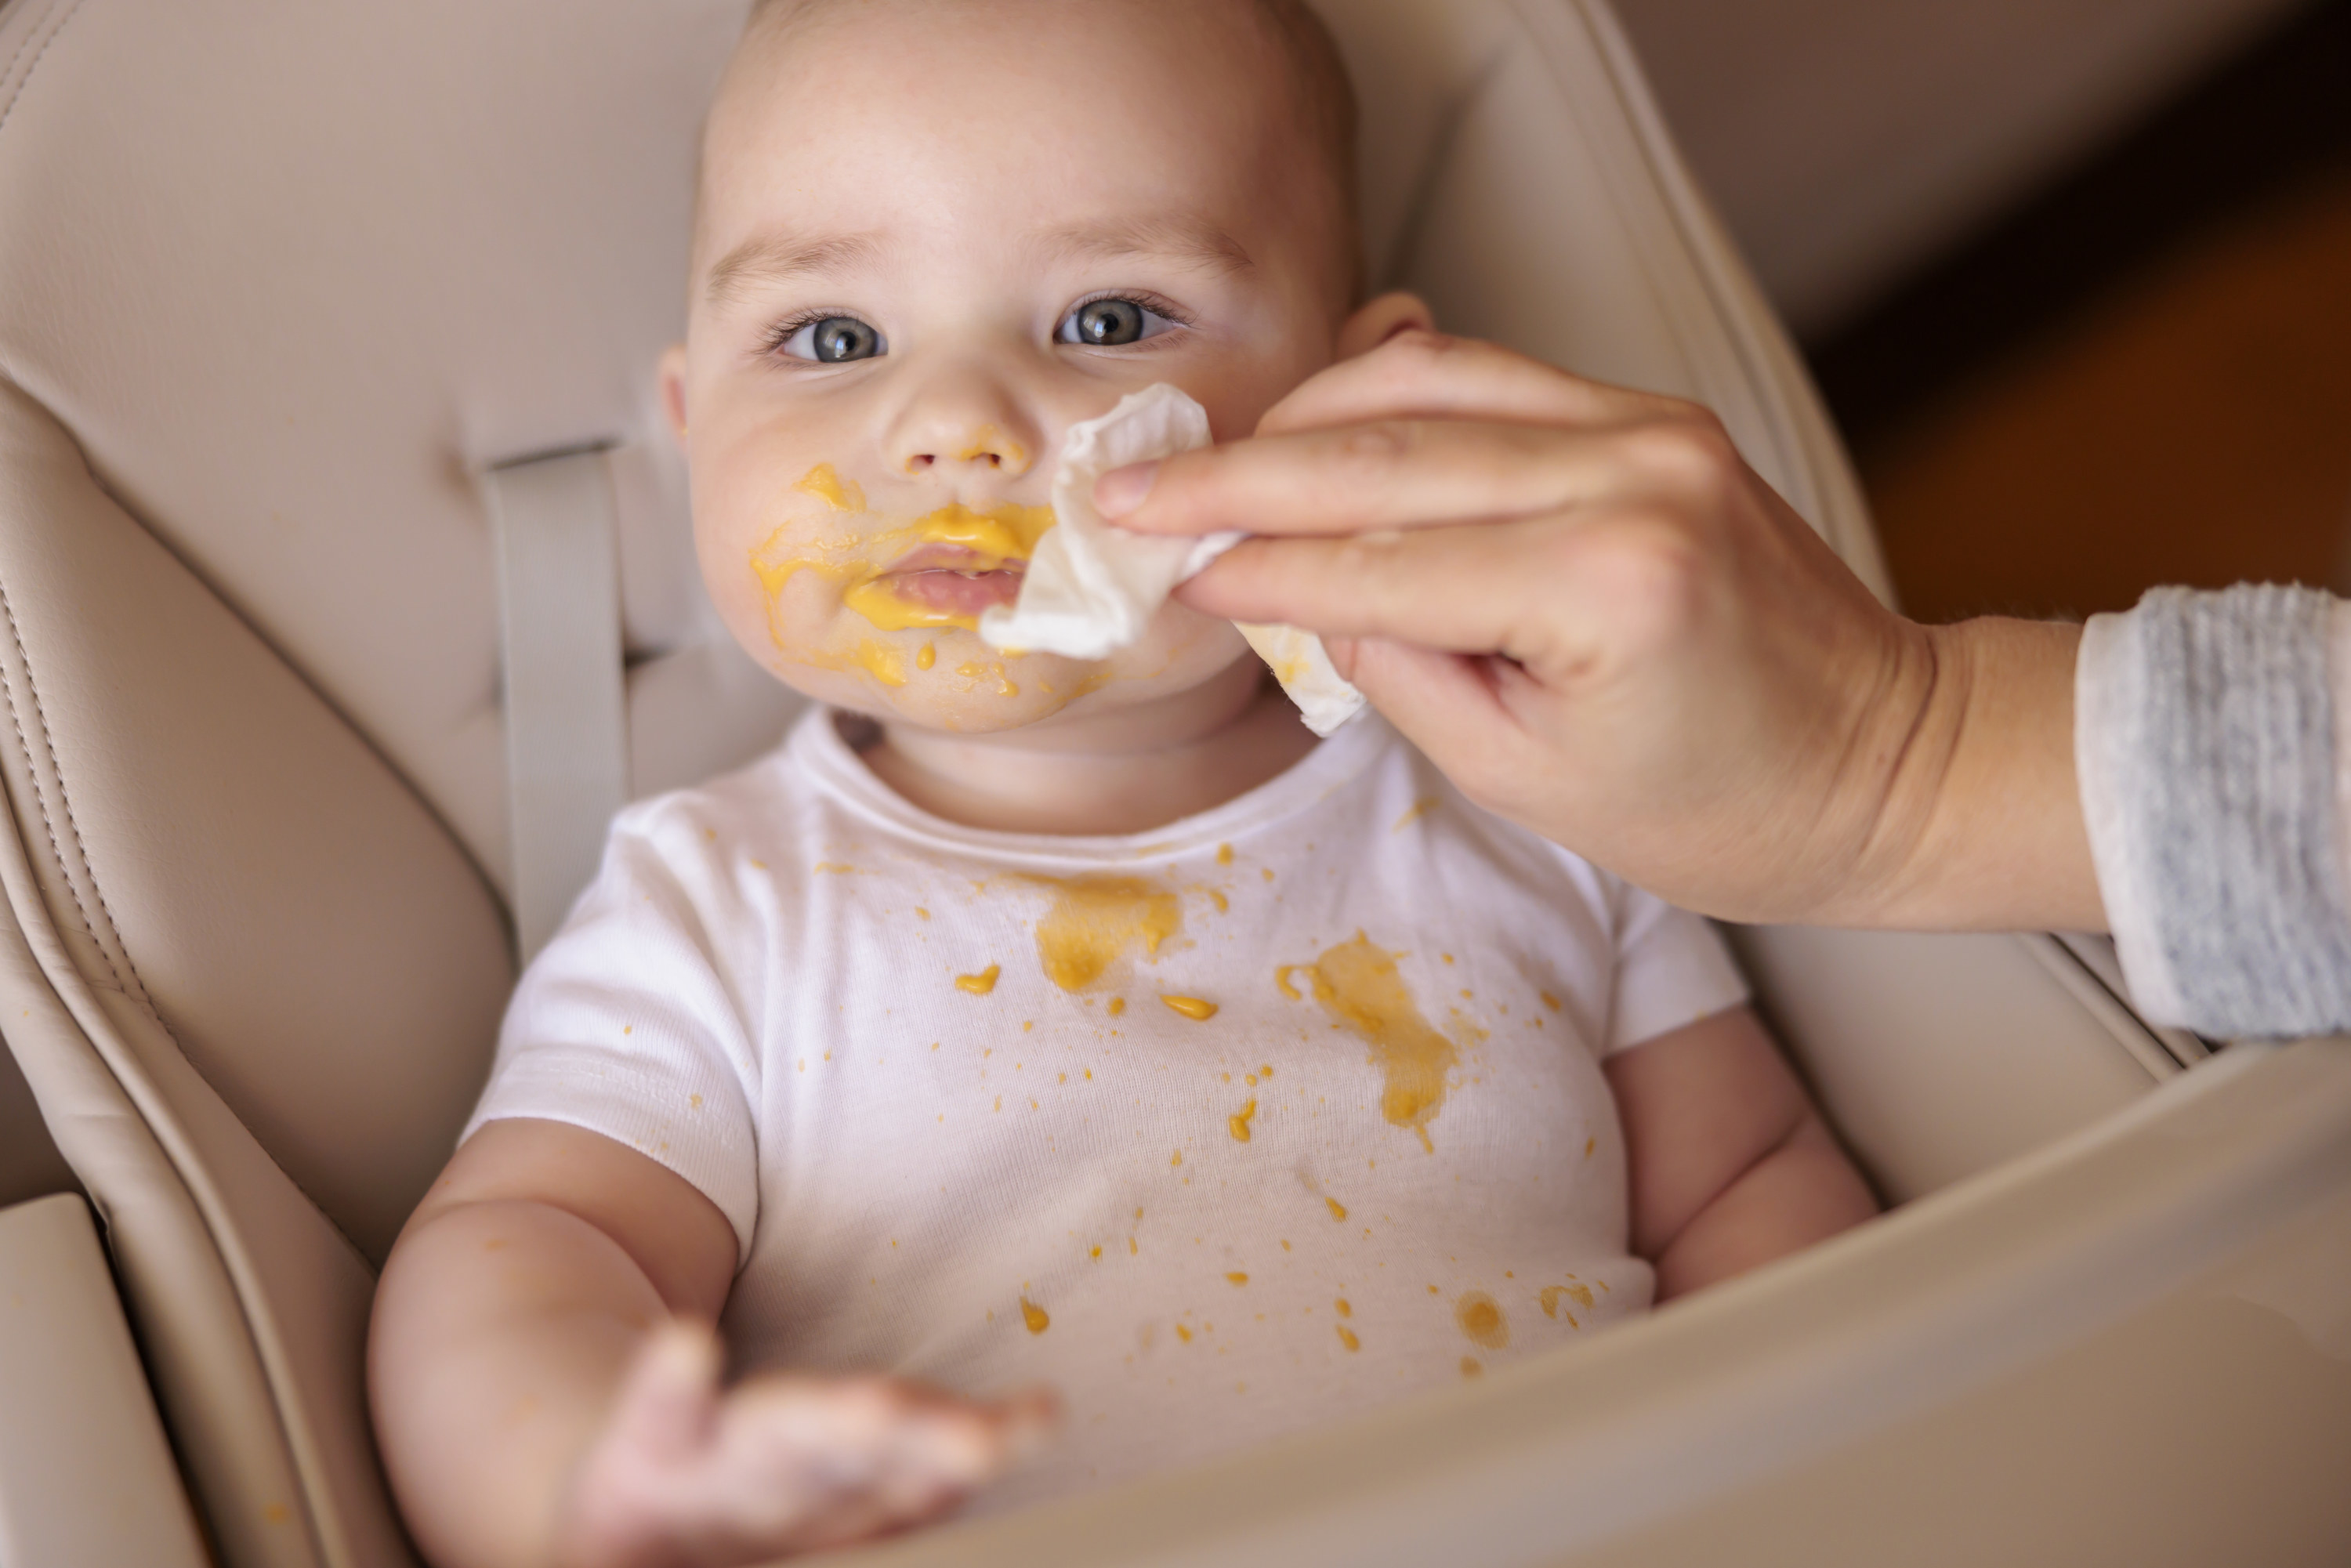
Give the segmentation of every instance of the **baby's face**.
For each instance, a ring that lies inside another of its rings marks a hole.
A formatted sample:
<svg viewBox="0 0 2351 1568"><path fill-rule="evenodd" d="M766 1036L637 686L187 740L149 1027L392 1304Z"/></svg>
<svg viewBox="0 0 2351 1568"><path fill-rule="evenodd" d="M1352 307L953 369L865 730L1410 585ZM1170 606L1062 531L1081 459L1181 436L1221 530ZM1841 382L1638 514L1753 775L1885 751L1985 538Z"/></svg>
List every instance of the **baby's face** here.
<svg viewBox="0 0 2351 1568"><path fill-rule="evenodd" d="M1332 193L1282 95L1292 90L1278 50L1246 5L1139 0L862 0L818 7L778 46L737 60L712 114L686 347L664 374L689 454L697 553L713 599L738 641L779 678L825 701L929 727L977 733L1133 705L1204 682L1243 653L1233 628L1171 604L1139 643L1099 663L995 653L975 632L980 612L1012 600L1045 510L1052 464L1065 429L1155 382L1171 382L1204 404L1218 439L1247 434L1272 402L1329 361L1344 302L1332 253Z"/></svg>

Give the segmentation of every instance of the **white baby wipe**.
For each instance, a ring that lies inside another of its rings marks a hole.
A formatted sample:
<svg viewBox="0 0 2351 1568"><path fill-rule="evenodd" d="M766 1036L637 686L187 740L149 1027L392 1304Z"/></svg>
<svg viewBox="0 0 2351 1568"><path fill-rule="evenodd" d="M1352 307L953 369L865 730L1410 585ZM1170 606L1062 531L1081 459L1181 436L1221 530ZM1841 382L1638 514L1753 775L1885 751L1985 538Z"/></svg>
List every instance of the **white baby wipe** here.
<svg viewBox="0 0 2351 1568"><path fill-rule="evenodd" d="M1050 492L1056 524L1040 537L1014 606L991 608L981 618L979 632L992 646L1097 660L1138 640L1174 589L1247 537L1238 530L1192 539L1140 535L1108 525L1093 507L1095 479L1113 469L1210 444L1207 413L1196 402L1173 385L1159 383L1123 397L1109 413L1069 429ZM1338 675L1318 637L1291 626L1236 624L1269 664L1312 731L1327 737L1364 707L1364 695Z"/></svg>

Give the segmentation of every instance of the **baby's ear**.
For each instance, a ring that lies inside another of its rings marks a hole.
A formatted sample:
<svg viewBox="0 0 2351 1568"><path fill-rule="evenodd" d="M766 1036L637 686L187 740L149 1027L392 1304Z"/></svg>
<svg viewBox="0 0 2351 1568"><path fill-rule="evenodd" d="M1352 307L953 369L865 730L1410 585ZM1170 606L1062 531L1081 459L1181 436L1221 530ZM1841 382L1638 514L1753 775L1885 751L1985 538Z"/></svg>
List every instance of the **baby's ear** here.
<svg viewBox="0 0 2351 1568"><path fill-rule="evenodd" d="M1336 344L1336 358L1343 361L1360 356L1381 345L1400 331L1416 329L1426 330L1435 329L1434 316L1427 304L1416 295L1402 290L1382 294L1359 308L1342 324Z"/></svg>
<svg viewBox="0 0 2351 1568"><path fill-rule="evenodd" d="M685 446L687 425L684 382L686 360L684 344L677 343L664 350L659 362L657 376L663 407L674 438L682 449Z"/></svg>

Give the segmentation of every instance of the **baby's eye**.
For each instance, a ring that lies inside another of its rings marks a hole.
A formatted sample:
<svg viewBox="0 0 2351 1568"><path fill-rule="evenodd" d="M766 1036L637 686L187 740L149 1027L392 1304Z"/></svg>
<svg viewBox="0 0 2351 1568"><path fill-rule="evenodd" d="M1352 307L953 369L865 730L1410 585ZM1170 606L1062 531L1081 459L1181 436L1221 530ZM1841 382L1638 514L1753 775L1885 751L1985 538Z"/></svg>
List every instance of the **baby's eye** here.
<svg viewBox="0 0 2351 1568"><path fill-rule="evenodd" d="M831 316L809 321L791 333L783 345L783 352L789 357L823 363L843 363L877 357L886 352L886 342L875 329L854 317Z"/></svg>
<svg viewBox="0 0 2351 1568"><path fill-rule="evenodd" d="M1075 308L1061 322L1055 336L1058 342L1092 346L1123 346L1153 338L1175 328L1178 323L1136 300L1122 297L1093 299Z"/></svg>

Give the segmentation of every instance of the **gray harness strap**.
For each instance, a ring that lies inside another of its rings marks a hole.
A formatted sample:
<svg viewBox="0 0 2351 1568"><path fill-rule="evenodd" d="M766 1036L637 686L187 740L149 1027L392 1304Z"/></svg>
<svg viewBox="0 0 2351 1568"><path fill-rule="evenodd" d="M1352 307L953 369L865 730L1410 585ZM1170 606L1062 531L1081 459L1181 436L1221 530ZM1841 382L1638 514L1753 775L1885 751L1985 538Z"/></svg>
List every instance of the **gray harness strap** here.
<svg viewBox="0 0 2351 1568"><path fill-rule="evenodd" d="M496 465L486 476L500 594L512 857L511 899L518 953L526 963L559 929L574 901L596 873L611 819L627 800L624 674L613 504L603 446L538 455Z"/></svg>

